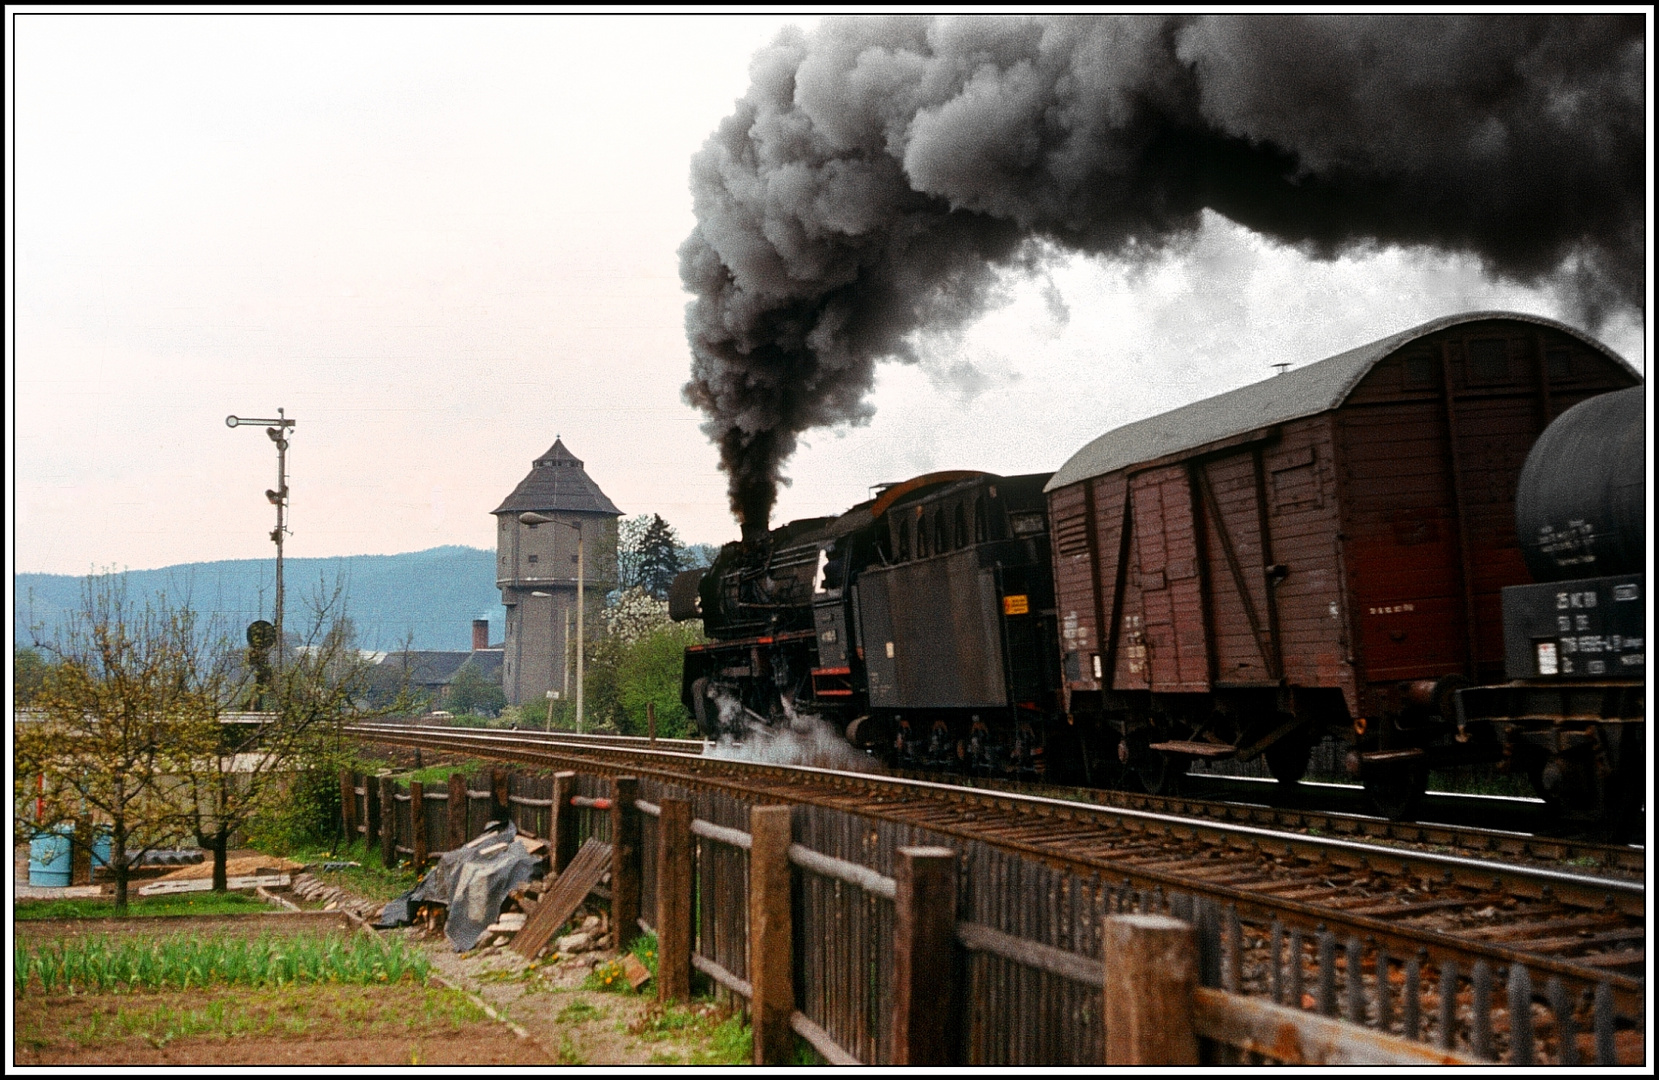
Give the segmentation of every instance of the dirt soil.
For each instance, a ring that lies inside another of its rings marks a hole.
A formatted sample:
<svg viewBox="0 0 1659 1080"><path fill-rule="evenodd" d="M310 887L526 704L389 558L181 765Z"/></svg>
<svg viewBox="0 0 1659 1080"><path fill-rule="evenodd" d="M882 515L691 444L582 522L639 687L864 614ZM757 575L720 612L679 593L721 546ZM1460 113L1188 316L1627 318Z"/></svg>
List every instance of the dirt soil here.
<svg viewBox="0 0 1659 1080"><path fill-rule="evenodd" d="M226 866L227 878L272 874L296 873L304 868L304 864L280 857L268 855L253 851L235 850L227 852ZM199 880L211 879L213 872L212 857L210 853L199 863L186 865L165 873L155 880L166 881Z"/></svg>
<svg viewBox="0 0 1659 1080"><path fill-rule="evenodd" d="M509 948L500 946L458 955L441 938L424 940L437 972L453 985L468 989L522 1028L561 1064L636 1065L696 1064L709 1049L708 1040L696 1031L661 1030L667 1025L652 1023L662 1015L649 982L638 995L582 990L581 986L594 967L616 957L612 952L590 952L549 962L546 958L534 966ZM690 1005L711 1026L726 1015L714 1004L703 1002Z"/></svg>
<svg viewBox="0 0 1659 1080"><path fill-rule="evenodd" d="M252 990L245 987L220 987L192 991L18 998L15 1003L15 1062L19 1065L101 1066L384 1065L498 1065L549 1064L553 1060L538 1045L517 1037L451 990L402 986L310 986Z"/></svg>

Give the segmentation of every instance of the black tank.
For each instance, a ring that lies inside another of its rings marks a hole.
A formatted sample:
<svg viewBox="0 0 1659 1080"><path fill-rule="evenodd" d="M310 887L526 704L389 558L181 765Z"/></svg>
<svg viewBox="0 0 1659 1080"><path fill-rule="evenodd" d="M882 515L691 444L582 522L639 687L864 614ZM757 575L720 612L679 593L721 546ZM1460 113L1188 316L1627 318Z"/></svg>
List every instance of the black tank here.
<svg viewBox="0 0 1659 1080"><path fill-rule="evenodd" d="M1516 491L1517 539L1533 577L1539 583L1639 572L1645 567L1645 387L1639 386L1600 395L1580 403L1558 416L1541 435L1525 460Z"/></svg>

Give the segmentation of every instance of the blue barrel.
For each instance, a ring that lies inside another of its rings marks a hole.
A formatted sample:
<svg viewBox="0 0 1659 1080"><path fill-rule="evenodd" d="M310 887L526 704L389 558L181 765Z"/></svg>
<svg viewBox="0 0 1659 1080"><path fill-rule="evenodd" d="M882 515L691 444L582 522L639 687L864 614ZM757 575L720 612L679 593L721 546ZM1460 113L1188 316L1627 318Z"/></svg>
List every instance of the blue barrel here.
<svg viewBox="0 0 1659 1080"><path fill-rule="evenodd" d="M73 825L65 823L32 838L30 846L29 881L30 886L67 886L71 884L73 855L71 839L74 829ZM108 831L101 830L94 840L92 859L94 871L108 866L111 855L111 840Z"/></svg>
<svg viewBox="0 0 1659 1080"><path fill-rule="evenodd" d="M73 830L73 825L64 824L55 827L48 832L36 835L30 842L29 882L30 886L67 886L71 883L72 847L70 840Z"/></svg>

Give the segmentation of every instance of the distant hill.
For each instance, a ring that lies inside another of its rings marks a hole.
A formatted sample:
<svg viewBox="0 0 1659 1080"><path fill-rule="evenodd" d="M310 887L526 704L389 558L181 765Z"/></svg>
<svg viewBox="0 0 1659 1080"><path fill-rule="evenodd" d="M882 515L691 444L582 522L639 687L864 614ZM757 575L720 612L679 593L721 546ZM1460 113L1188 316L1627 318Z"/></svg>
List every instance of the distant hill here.
<svg viewBox="0 0 1659 1080"><path fill-rule="evenodd" d="M471 648L471 620L488 617L492 644L504 640L505 614L495 582L494 551L447 545L420 552L393 555L287 559L284 564L286 591L285 623L288 630L303 630L320 582L330 595L337 579L344 587L346 612L355 624L361 648L396 649L412 637L413 649L460 650ZM174 604L186 601L203 616L219 616L235 634L256 618L270 618L274 593L274 558L184 564L126 573L129 596L140 603L148 596L164 592ZM78 606L83 578L69 575L19 574L15 578L14 632L19 645L32 641L31 624L41 626L48 638L64 613Z"/></svg>

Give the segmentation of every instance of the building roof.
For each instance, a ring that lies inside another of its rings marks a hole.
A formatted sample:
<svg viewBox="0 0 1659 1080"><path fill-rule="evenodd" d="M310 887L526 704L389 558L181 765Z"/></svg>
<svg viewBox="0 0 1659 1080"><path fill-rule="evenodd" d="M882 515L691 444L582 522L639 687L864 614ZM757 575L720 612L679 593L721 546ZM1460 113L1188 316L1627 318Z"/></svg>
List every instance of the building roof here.
<svg viewBox="0 0 1659 1080"><path fill-rule="evenodd" d="M1051 491L1080 481L1261 428L1318 414L1339 406L1378 362L1415 340L1456 325L1489 320L1515 320L1549 327L1574 337L1619 362L1640 378L1618 355L1580 330L1542 316L1498 311L1478 311L1447 316L1273 377L1111 430L1080 449L1051 478L1044 490Z"/></svg>
<svg viewBox="0 0 1659 1080"><path fill-rule="evenodd" d="M581 460L574 457L558 438L546 453L535 460L531 471L493 514L560 511L569 512L589 512L620 516L621 512L586 473Z"/></svg>

